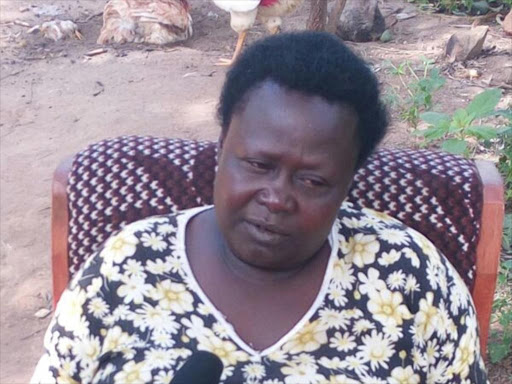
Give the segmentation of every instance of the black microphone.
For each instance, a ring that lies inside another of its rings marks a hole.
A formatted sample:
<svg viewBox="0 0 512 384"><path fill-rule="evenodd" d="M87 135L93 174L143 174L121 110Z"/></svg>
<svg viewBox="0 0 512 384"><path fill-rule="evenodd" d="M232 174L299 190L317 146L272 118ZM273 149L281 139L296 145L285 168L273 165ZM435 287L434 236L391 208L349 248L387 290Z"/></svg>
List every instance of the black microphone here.
<svg viewBox="0 0 512 384"><path fill-rule="evenodd" d="M193 354L176 373L170 384L219 384L221 375L223 370L223 364L219 357L209 352L203 351L198 351Z"/></svg>

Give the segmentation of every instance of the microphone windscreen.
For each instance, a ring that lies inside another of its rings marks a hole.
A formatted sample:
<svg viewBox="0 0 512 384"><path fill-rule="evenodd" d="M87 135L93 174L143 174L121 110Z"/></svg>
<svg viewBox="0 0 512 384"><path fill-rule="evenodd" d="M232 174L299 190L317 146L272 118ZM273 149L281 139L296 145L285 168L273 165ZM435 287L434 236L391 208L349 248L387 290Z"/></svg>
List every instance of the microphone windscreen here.
<svg viewBox="0 0 512 384"><path fill-rule="evenodd" d="M219 357L209 352L203 351L199 351L194 353L176 373L176 374L170 384L218 384L223 370L223 364Z"/></svg>

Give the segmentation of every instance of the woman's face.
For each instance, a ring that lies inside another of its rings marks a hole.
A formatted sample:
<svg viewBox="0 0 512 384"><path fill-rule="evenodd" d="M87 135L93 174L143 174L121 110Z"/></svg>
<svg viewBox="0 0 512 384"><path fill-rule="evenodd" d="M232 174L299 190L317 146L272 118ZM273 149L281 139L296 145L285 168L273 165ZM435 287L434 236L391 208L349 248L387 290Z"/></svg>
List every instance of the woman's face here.
<svg viewBox="0 0 512 384"><path fill-rule="evenodd" d="M239 259L253 266L267 269L284 270L296 268L315 254L325 242L340 206L347 193L354 174L358 151L356 136L357 115L350 107L331 104L322 98L288 90L268 80L250 93L246 105L234 114L227 133L221 137L218 170L215 182L214 199L217 222L230 251Z"/></svg>

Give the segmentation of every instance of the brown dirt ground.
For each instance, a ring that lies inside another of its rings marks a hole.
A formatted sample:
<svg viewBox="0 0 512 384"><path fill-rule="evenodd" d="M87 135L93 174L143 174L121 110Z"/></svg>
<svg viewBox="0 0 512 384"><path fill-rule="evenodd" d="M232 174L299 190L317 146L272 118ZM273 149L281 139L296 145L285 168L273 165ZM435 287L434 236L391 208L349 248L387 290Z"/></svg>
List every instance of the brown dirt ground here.
<svg viewBox="0 0 512 384"><path fill-rule="evenodd" d="M26 383L42 351L42 339L50 318L37 319L34 312L48 306L51 298L50 245L50 193L52 174L59 161L92 143L108 137L130 134L205 139L215 139L219 133L215 118L215 107L226 69L213 65L219 57L230 57L236 36L229 26L229 16L206 0L189 0L194 24L194 37L182 45L167 47L132 45L109 47L107 53L87 59L83 54L97 47L95 42L101 27L101 16L94 16L102 11L104 0L0 0L0 146L1 209L0 298L0 383ZM450 65L442 56L443 48L450 34L471 24L470 19L422 13L404 0L390 0L380 5L385 16L400 8L418 13L414 18L399 22L394 27L395 41L385 44L378 42L350 45L372 64L384 87L399 88L399 80L384 69L383 60L399 63L407 59L417 63L421 55L434 59L447 78L447 84L436 97L436 105L446 112L463 105L475 94L490 86L505 85L505 104L510 101L512 63L511 40L505 38L497 23L491 23L483 56L464 65ZM76 20L86 40L70 40L54 43L26 33L27 28L13 23L17 19L33 25L52 18ZM406 124L395 118L384 146L403 147L414 145ZM285 20L284 30L303 29L310 9L307 2L296 13ZM509 382L512 368L511 359L498 367L489 368L495 384ZM249 33L249 43L263 36L263 29L259 26ZM475 79L466 78L467 68L479 69L481 76ZM60 12L56 17L47 16L53 12ZM20 12L21 7L30 7L28 11Z"/></svg>

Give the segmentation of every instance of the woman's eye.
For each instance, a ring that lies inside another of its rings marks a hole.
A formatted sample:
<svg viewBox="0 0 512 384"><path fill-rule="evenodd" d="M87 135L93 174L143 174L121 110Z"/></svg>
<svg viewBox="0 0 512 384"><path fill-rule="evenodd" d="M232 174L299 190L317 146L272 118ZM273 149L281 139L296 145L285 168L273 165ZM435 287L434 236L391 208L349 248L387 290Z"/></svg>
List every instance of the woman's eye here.
<svg viewBox="0 0 512 384"><path fill-rule="evenodd" d="M318 179L308 178L304 178L303 181L304 184L309 187L322 187L326 185L327 184L323 181Z"/></svg>
<svg viewBox="0 0 512 384"><path fill-rule="evenodd" d="M269 169L269 165L263 162L259 161L251 160L247 160L246 163L252 168L259 170L265 170Z"/></svg>

